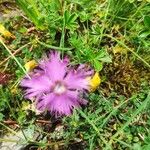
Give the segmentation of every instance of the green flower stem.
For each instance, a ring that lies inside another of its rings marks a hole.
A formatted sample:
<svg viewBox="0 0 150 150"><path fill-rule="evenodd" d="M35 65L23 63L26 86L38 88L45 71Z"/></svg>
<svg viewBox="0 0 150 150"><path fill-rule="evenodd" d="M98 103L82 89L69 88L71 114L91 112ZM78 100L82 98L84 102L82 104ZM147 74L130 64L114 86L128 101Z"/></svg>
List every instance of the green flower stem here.
<svg viewBox="0 0 150 150"><path fill-rule="evenodd" d="M48 44L44 44L46 43L39 41L37 38L36 40L37 42L43 46L46 47L53 49L59 50L66 51L73 49L74 48L66 48L54 46Z"/></svg>

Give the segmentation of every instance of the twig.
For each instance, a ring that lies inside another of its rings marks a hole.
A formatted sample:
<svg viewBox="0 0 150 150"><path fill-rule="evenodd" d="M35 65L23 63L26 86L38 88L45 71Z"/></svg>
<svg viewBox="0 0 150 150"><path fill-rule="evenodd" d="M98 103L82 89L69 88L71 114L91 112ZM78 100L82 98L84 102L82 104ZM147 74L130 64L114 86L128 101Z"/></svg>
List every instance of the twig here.
<svg viewBox="0 0 150 150"><path fill-rule="evenodd" d="M51 121L43 120L36 120L37 123L49 124L53 123Z"/></svg>
<svg viewBox="0 0 150 150"><path fill-rule="evenodd" d="M15 55L18 53L24 48L32 42L30 42L22 46L16 50L14 50L16 51L12 54ZM4 64L6 62L12 57L10 56L8 57L1 62L0 65L0 66Z"/></svg>
<svg viewBox="0 0 150 150"><path fill-rule="evenodd" d="M18 124L17 123L16 121L9 120L7 120L2 122L5 124L10 125Z"/></svg>
<svg viewBox="0 0 150 150"><path fill-rule="evenodd" d="M0 38L0 42L5 48L10 55L16 62L18 65L26 75L30 80L30 77L22 65L18 60L13 54L10 50Z"/></svg>
<svg viewBox="0 0 150 150"><path fill-rule="evenodd" d="M10 125L18 124L17 121L11 120L6 120L2 122L5 124ZM44 124L51 124L52 122L51 121L43 120L37 120L34 122Z"/></svg>

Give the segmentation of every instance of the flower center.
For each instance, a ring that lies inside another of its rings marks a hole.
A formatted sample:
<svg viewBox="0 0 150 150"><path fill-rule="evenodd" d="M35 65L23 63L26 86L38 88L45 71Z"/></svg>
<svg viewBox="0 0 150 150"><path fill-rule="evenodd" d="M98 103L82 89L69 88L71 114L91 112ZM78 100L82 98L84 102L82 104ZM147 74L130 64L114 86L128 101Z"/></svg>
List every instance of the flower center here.
<svg viewBox="0 0 150 150"><path fill-rule="evenodd" d="M54 92L55 93L59 95L65 92L66 90L66 86L62 83L63 82L57 81L55 85L53 90Z"/></svg>

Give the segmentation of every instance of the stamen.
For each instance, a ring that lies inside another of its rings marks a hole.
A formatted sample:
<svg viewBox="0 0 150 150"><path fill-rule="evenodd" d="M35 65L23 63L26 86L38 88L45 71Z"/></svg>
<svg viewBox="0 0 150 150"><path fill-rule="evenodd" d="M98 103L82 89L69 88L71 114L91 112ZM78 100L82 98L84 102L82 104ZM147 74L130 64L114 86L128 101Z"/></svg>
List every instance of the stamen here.
<svg viewBox="0 0 150 150"><path fill-rule="evenodd" d="M66 86L62 83L63 82L57 81L53 89L54 93L59 95L64 93L66 90Z"/></svg>

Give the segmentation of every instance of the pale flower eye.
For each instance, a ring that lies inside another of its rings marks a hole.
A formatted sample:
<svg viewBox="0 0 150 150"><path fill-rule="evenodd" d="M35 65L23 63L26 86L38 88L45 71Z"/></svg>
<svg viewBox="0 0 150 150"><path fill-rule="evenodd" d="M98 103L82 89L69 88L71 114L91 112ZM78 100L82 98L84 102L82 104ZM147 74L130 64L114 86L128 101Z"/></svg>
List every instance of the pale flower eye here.
<svg viewBox="0 0 150 150"><path fill-rule="evenodd" d="M61 94L65 93L67 89L66 88L66 87L63 83L59 82L58 81L55 85L53 90L55 94L61 95Z"/></svg>

